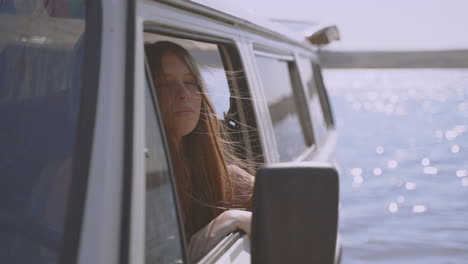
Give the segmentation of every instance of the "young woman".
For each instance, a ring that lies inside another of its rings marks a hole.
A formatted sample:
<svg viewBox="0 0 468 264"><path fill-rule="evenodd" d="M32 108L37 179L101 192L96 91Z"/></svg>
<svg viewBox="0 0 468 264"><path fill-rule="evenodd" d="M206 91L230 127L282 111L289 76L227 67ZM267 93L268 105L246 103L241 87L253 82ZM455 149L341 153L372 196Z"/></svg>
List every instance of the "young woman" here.
<svg viewBox="0 0 468 264"><path fill-rule="evenodd" d="M191 238L189 245L189 252L191 260L197 260L227 234L239 228L250 235L250 225L251 213L247 211L251 209L252 192L254 180L253 176L236 166L239 162L231 150L232 144L224 137L223 128L216 116L214 108L207 95L205 86L198 67L189 53L182 47L174 43L165 41L145 45L146 56L150 67L170 147L175 174L178 193L180 199L185 231L187 238Z"/></svg>

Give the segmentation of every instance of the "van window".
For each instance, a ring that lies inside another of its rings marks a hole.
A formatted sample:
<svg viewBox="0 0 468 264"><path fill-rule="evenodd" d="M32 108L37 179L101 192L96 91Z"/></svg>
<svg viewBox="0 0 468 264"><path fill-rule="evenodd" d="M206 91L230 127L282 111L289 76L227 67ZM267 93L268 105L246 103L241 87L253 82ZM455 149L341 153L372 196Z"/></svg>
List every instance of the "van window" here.
<svg viewBox="0 0 468 264"><path fill-rule="evenodd" d="M247 88L239 56L235 47L229 43L224 42L208 41L174 37L175 33L170 36L147 31L144 35L145 47L160 41L169 41L179 45L189 52L200 70L201 76L205 84L207 95L212 103L218 120L226 129L226 133L222 135L235 143L234 149L240 158L251 159L257 159L260 148L250 96ZM177 243L181 244L180 239L180 233L177 229L176 220L173 216L176 211L170 212L170 208L177 208L175 201L168 198L172 190L167 175L167 164L155 164L164 160L164 152L161 148L163 141L160 134L155 134L153 130L159 131L164 126L162 121L160 127L156 124L149 128L155 117L147 121L147 143L148 149L159 147L159 157L152 158L148 156L147 163L147 190L146 263L167 263L182 260L180 247L173 247ZM164 81L155 84L155 90L151 90L156 96L162 96L162 88L157 85L165 85ZM151 65L151 55L146 53L147 64ZM149 80L156 76L148 70ZM155 111L147 108L147 113ZM253 164L249 169L255 170ZM144 52L152 52L148 48ZM147 105L154 104L154 102L148 102ZM166 135L166 141L171 135ZM174 171L179 168L173 167ZM170 85L170 81L166 82ZM156 91L160 91L159 95Z"/></svg>
<svg viewBox="0 0 468 264"><path fill-rule="evenodd" d="M316 63L313 63L312 66L313 70L313 74L315 77L315 81L318 93L324 114L325 119L328 127L333 127L334 125L333 113L332 112L330 103L328 95L325 86L320 65Z"/></svg>
<svg viewBox="0 0 468 264"><path fill-rule="evenodd" d="M321 98L318 91L318 81L314 73L310 59L306 58L300 59L301 65L302 74L306 82L307 87L307 91L306 95L314 132L315 137L318 142L323 139L327 132L327 123L324 116L326 110L323 106Z"/></svg>
<svg viewBox="0 0 468 264"><path fill-rule="evenodd" d="M161 132L161 128L156 109L155 101L148 82L146 82L145 93L146 143L146 229L145 258L145 263L182 263L183 257L181 233L179 227L176 202L174 191L169 172L168 159L168 155L164 148L163 138Z"/></svg>
<svg viewBox="0 0 468 264"><path fill-rule="evenodd" d="M75 158L77 131L80 110L81 76L84 53L85 21L84 17L85 1L75 0L72 5L64 2L59 6L55 1L1 1L0 8L0 178L0 263L57 263L64 246L63 239L66 212L69 207L69 197L72 181L72 169Z"/></svg>
<svg viewBox="0 0 468 264"><path fill-rule="evenodd" d="M199 68L207 90L207 95L214 106L217 117L227 130L226 136L231 141L236 143L233 147L235 152L240 159L255 160L259 165L262 161L261 148L251 99L249 91L247 87L245 76L237 49L233 45L224 42L222 43L173 37L145 31L144 36L145 43L152 43L160 41L171 41L185 48L192 56L196 62ZM255 168L250 168L252 174Z"/></svg>
<svg viewBox="0 0 468 264"><path fill-rule="evenodd" d="M302 98L299 87L293 87L297 84L294 79L294 66L293 62L288 61L272 57L268 57L257 55L256 58L263 86L271 117L280 159L280 161L291 161L303 152L311 144L306 141L306 130L301 123L300 109L298 101Z"/></svg>

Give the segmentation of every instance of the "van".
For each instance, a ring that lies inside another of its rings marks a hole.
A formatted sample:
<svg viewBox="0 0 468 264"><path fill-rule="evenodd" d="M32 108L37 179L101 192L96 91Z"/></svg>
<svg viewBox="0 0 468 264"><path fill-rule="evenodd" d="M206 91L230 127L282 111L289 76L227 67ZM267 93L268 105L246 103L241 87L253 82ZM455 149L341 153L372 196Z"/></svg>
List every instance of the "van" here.
<svg viewBox="0 0 468 264"><path fill-rule="evenodd" d="M187 263L186 240L181 224L179 208L165 134L161 122L158 103L145 59L144 44L164 40L176 42L188 50L200 66L219 119L229 129L244 157L263 165L255 170L256 178L251 239L239 232L227 235L199 263L338 263L341 256L338 235L338 174L333 164L336 135L332 111L322 77L316 46L275 24L211 1L185 1L115 0L111 1L57 0L21 1L7 0L0 2L0 231L0 263ZM317 36L323 40L327 31L321 30Z"/></svg>

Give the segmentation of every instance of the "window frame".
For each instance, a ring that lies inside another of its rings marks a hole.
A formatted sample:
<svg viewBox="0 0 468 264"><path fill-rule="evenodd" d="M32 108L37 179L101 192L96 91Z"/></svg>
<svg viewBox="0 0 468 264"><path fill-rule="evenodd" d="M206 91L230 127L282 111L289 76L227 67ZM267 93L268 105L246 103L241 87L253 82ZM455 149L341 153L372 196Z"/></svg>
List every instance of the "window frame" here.
<svg viewBox="0 0 468 264"><path fill-rule="evenodd" d="M136 8L136 0L129 0L126 4L126 12L127 18L126 22L125 59L125 87L128 87L124 91L124 137L123 154L124 162L122 180L121 223L120 222L119 264L125 264L131 262L130 257L132 254L132 205L132 201L134 198L134 188L135 182L133 173L135 166L134 153L133 153L135 142L135 115L136 110L135 105L135 99L137 96L137 89L135 88L137 73L135 72L137 59L136 56L136 36L137 24L135 12Z"/></svg>
<svg viewBox="0 0 468 264"><path fill-rule="evenodd" d="M76 263L78 259L78 255L83 224L88 182L91 164L91 156L94 135L97 107L100 74L102 34L102 1L86 1L85 30L86 37L84 47L84 55L82 67L81 98L77 131L75 157L73 163L72 174L68 199L69 199L65 216L63 239L63 246L59 256L59 263Z"/></svg>
<svg viewBox="0 0 468 264"><path fill-rule="evenodd" d="M248 130L243 129L242 130L234 132L238 134L235 140L239 140L241 142L244 152L242 157L256 162L258 164L264 163L263 152L258 131L259 128L252 98L252 92L246 80L248 78L247 73L241 59L241 56L237 47L232 43L227 43L223 45L218 44L218 47L223 64L223 67L229 71L242 72L242 76L238 78L234 81L227 77L230 94L230 106L228 114L231 115L231 109L234 113L235 119L239 121L242 126L246 126ZM225 127L229 127L227 123ZM251 168L256 170L258 168Z"/></svg>
<svg viewBox="0 0 468 264"><path fill-rule="evenodd" d="M311 65L312 69L312 72L316 86L324 117L328 129L333 128L335 126L333 114L331 107L330 101L326 87L323 78L322 71L321 67L319 63L312 60L310 60Z"/></svg>
<svg viewBox="0 0 468 264"><path fill-rule="evenodd" d="M300 73L302 79L303 87L304 85L305 99L306 103L309 110L309 114L311 118L311 123L313 131L314 131L315 145L319 147L324 144L324 139L325 141L328 133L329 135L330 126L326 118L327 113L322 102L322 96L319 87L319 81L316 77L316 73L314 72L313 65L316 64L318 65L317 58L313 56L302 53L300 53L297 59L299 63L302 67ZM317 125L317 121L313 119L312 109L309 101L312 99L312 95L317 97L319 104L318 106L321 112L320 115L322 116L324 127L320 129ZM322 129L326 130L322 133L325 133L321 138L318 132L317 134L317 129L321 130ZM312 92L308 83L308 82L311 77L312 85L314 86ZM309 67L310 71L310 76L306 74L305 67Z"/></svg>
<svg viewBox="0 0 468 264"><path fill-rule="evenodd" d="M253 55L257 71L257 79L259 80L261 89L264 95L267 92L264 87L256 59L260 56L286 62L288 66L288 71L291 81L292 95L297 108L297 112L305 145L304 149L294 157L293 161L301 161L316 149L316 143L310 115L307 105L306 96L302 82L300 70L299 70L297 54L292 52L282 51L281 49L269 47L265 45L254 43L253 46ZM271 114L269 120L272 132L272 137L277 141L274 132L274 128L272 123ZM275 145L279 156L279 150L277 144ZM268 104L267 102L266 104L269 114L270 112Z"/></svg>

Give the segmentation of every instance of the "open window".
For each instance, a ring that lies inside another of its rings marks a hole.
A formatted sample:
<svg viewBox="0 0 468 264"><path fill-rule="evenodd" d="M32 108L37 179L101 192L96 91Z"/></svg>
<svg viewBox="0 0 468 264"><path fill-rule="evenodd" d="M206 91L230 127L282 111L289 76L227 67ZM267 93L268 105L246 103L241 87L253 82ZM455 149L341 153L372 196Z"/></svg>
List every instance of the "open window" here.
<svg viewBox="0 0 468 264"><path fill-rule="evenodd" d="M183 38L160 34L147 30L144 34L144 38L145 44L161 41L168 41L176 43L186 49L194 59L201 72L202 78L206 85L207 95L214 106L217 118L226 130L225 135L229 141L234 142L234 151L241 160L254 161L250 164L259 164L263 162L260 143L257 131L255 118L250 93L247 87L245 76L236 47L230 43L222 40L195 40L192 38ZM248 171L254 174L255 169L255 165Z"/></svg>
<svg viewBox="0 0 468 264"><path fill-rule="evenodd" d="M240 159L246 160L247 164L252 164L249 172L255 175L255 164L259 164L263 161L252 103L239 56L236 47L231 43L225 40L197 38L176 33L164 34L150 28L144 32L144 41L146 46L163 41L168 41L178 44L190 53L198 67L206 88L207 96L213 104L217 120L225 129L223 137L234 143L234 151ZM175 166L165 165L156 169L155 164L160 164L163 159L165 163L163 144L165 146L170 139L163 127L162 118L158 123L154 123L155 117L161 117L161 109L158 109L158 88L152 78L154 77L148 62L146 68L148 83L146 98L146 146L148 150L147 160L146 207L146 246L145 251L147 263L183 260L183 243L189 240L184 241L184 231L182 225L177 226L175 214L180 206L182 197L175 191L175 181L170 186L170 171L176 170ZM241 237L239 233L235 233L228 236L213 249L207 256L209 258L217 256ZM155 148L162 154L154 153ZM171 157L168 152L165 157ZM151 95L153 99L148 99Z"/></svg>

